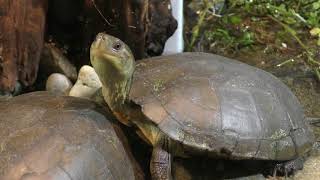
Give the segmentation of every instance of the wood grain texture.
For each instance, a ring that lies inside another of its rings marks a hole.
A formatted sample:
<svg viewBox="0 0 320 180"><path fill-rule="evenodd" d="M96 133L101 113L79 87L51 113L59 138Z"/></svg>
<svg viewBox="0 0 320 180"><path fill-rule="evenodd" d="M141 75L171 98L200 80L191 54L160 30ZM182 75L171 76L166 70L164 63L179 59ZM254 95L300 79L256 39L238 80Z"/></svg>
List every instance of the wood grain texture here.
<svg viewBox="0 0 320 180"><path fill-rule="evenodd" d="M35 81L36 77L41 50L42 49L47 7L47 0L26 0L22 1L0 0L0 90L5 91L13 91L16 81L18 80L25 86L31 85Z"/></svg>
<svg viewBox="0 0 320 180"><path fill-rule="evenodd" d="M122 0L114 1L94 0L95 4L93 4L93 0L85 0L84 7L84 17L87 17L86 21L88 22L83 35L84 39L84 46L90 46L92 39L97 33L104 31L124 41L131 49L136 59L140 59L144 57L159 55L163 52L165 41L176 31L177 23L171 13L171 5L170 0ZM101 13L111 25L109 25L99 13L98 9Z"/></svg>

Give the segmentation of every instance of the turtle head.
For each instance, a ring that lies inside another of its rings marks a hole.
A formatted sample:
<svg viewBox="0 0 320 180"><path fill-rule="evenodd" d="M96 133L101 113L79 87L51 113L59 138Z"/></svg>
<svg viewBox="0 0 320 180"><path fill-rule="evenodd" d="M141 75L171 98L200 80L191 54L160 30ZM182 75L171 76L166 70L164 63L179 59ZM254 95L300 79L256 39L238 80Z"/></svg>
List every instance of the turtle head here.
<svg viewBox="0 0 320 180"><path fill-rule="evenodd" d="M134 57L130 49L124 42L117 38L107 34L103 33L99 33L94 41L91 46L90 51L90 57L91 63L93 67L98 75L101 82L103 86L103 94L106 101L112 109L112 106L120 104L124 102L129 92L131 84L131 81L135 65Z"/></svg>
<svg viewBox="0 0 320 180"><path fill-rule="evenodd" d="M107 67L107 69L112 71L106 71L106 69L101 69L105 73L116 73L124 75L127 75L133 72L134 66L134 58L132 53L130 49L124 42L117 38L113 36L103 33L99 33L94 41L91 46L90 51L90 59L93 66L99 75L100 73L97 71L101 70L97 67Z"/></svg>

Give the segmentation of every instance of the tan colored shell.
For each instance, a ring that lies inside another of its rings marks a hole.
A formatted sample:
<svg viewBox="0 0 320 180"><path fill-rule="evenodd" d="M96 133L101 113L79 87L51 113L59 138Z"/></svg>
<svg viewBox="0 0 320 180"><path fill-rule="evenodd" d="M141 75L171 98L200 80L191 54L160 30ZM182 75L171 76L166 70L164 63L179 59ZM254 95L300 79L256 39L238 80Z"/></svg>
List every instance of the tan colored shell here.
<svg viewBox="0 0 320 180"><path fill-rule="evenodd" d="M233 158L250 158L274 160L288 160L304 153L310 149L314 140L310 129L304 120L303 111L297 99L286 86L272 75L264 71L227 58L215 55L202 53L183 53L181 54L157 57L139 61L135 71L130 96L131 100L142 107L143 113L160 128L162 132L177 142L182 143L186 151L190 148L196 151L205 151L217 156L227 156Z"/></svg>
<svg viewBox="0 0 320 180"><path fill-rule="evenodd" d="M11 180L28 178L57 180L64 179L109 179L120 180L135 179L133 168L122 144L108 119L108 115L96 104L88 100L72 97L61 97L52 95L46 92L33 92L35 93L25 94L0 103L0 180Z"/></svg>

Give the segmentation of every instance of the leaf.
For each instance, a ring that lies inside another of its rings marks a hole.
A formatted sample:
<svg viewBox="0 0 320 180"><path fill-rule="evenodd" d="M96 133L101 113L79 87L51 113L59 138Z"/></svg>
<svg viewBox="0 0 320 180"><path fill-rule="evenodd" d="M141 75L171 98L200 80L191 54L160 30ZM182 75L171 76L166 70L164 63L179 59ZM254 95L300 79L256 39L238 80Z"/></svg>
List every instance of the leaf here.
<svg viewBox="0 0 320 180"><path fill-rule="evenodd" d="M228 31L223 29L218 28L216 31L216 34L220 34L222 36L226 37L230 36Z"/></svg>
<svg viewBox="0 0 320 180"><path fill-rule="evenodd" d="M310 30L311 37L312 36L319 36L320 38L320 28L316 27Z"/></svg>
<svg viewBox="0 0 320 180"><path fill-rule="evenodd" d="M241 44L245 46L248 46L254 43L254 34L251 32L245 32L241 38L239 42Z"/></svg>
<svg viewBox="0 0 320 180"><path fill-rule="evenodd" d="M230 22L235 25L237 25L241 23L242 21L241 17L237 16L231 16L230 18Z"/></svg>
<svg viewBox="0 0 320 180"><path fill-rule="evenodd" d="M319 9L320 7L320 2L315 2L312 4L312 8L315 10Z"/></svg>
<svg viewBox="0 0 320 180"><path fill-rule="evenodd" d="M315 73L318 80L319 82L320 80L320 70L319 69L315 69Z"/></svg>
<svg viewBox="0 0 320 180"><path fill-rule="evenodd" d="M283 20L288 24L295 24L297 22L294 18L290 17L287 17Z"/></svg>

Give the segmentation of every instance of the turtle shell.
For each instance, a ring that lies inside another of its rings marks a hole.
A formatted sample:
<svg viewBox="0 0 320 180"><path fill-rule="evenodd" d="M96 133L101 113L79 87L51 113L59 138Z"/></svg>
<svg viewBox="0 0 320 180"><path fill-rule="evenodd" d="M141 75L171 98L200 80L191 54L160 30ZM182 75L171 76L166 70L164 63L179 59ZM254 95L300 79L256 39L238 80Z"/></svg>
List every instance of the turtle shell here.
<svg viewBox="0 0 320 180"><path fill-rule="evenodd" d="M48 179L52 180L57 179L112 179L116 180L121 179L134 179L134 170L122 144L107 117L105 111L101 109L94 103L88 100L72 97L62 97L51 95L46 92L36 92L15 97L8 101L0 102L0 179L11 180L28 178L35 179Z"/></svg>
<svg viewBox="0 0 320 180"><path fill-rule="evenodd" d="M311 149L314 139L310 128L304 119L304 112L297 99L287 86L271 74L240 62L216 55L203 53L180 53L182 54L156 57L139 61L134 74L130 97L133 102L141 106L142 112L166 135L183 146L186 150L191 148L197 152L206 152L214 156L225 156L236 159L245 159L249 158L271 160L287 160L292 159Z"/></svg>

